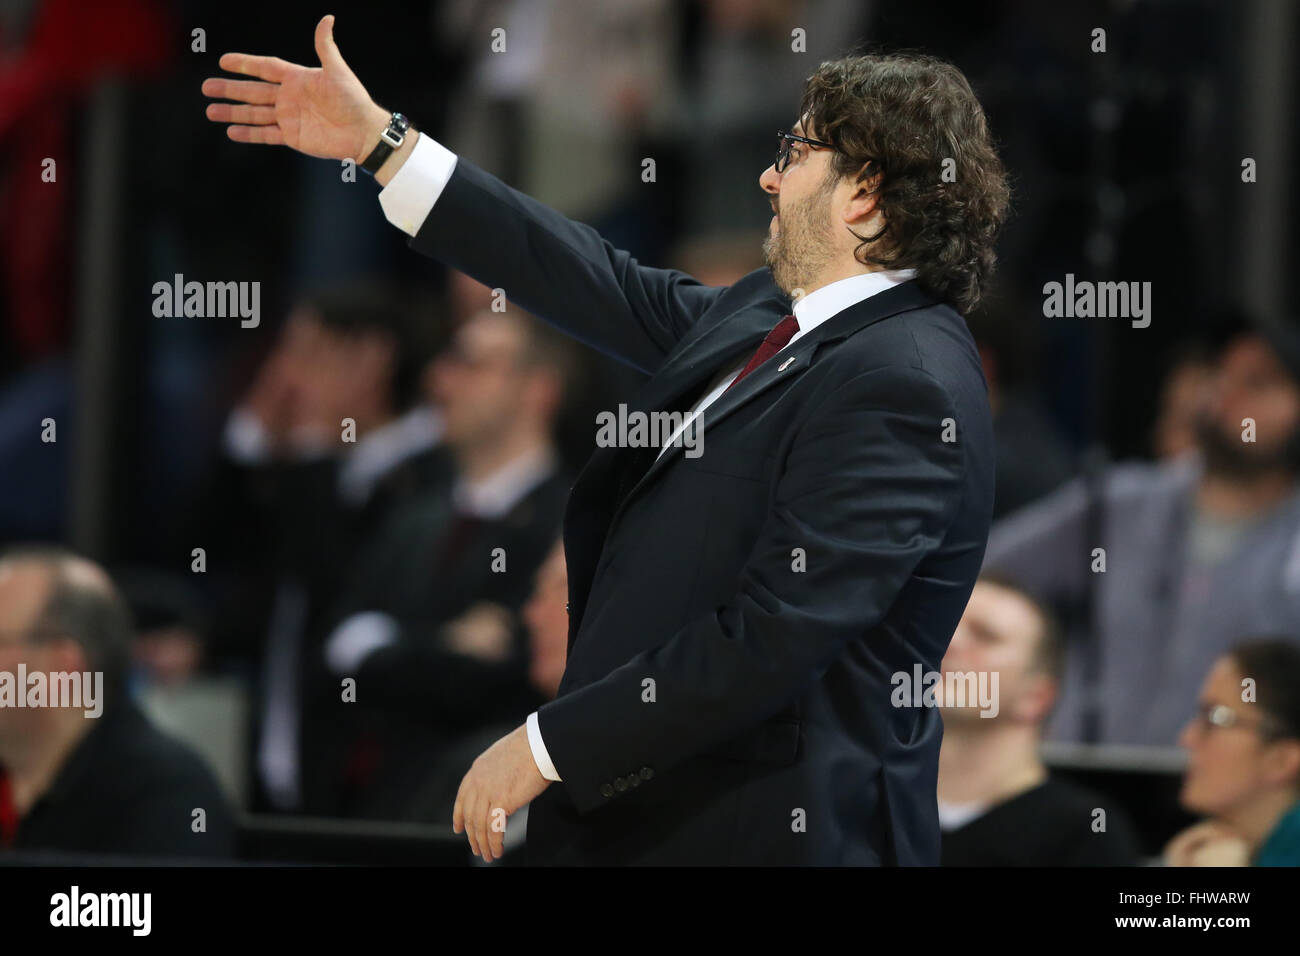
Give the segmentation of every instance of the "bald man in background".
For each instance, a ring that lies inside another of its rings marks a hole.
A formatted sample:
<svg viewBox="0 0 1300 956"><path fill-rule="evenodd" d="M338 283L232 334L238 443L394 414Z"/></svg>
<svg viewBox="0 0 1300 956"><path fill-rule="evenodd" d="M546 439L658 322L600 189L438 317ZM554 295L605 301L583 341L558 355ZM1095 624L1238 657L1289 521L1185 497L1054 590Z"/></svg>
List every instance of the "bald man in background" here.
<svg viewBox="0 0 1300 956"><path fill-rule="evenodd" d="M124 693L134 631L128 608L107 574L99 566L56 547L27 547L0 556L0 851L60 851L69 853L205 859L228 857L234 852L234 817L212 773L192 751L156 730ZM36 679L53 688L58 675L81 675L81 700L70 706L57 706L52 692L40 707L29 691ZM16 694L22 694L25 706L18 706Z"/></svg>

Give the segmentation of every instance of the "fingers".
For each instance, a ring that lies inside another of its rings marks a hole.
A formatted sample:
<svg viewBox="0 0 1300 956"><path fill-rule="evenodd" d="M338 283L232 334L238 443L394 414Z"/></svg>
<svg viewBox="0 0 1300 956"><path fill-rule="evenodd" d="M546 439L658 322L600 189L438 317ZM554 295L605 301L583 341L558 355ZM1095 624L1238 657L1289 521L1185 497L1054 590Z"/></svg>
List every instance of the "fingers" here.
<svg viewBox="0 0 1300 956"><path fill-rule="evenodd" d="M473 854L490 863L504 855L504 834L495 832L492 827L492 808L489 800L471 786L467 793L463 783L453 811L453 828L455 832L465 832Z"/></svg>
<svg viewBox="0 0 1300 956"><path fill-rule="evenodd" d="M505 804L501 813L495 812L498 808L480 784L472 767L462 780L457 792L453 808L453 831L457 833L465 832L472 852L489 863L504 857L505 827L498 829L493 825L498 819L508 824L509 804Z"/></svg>
<svg viewBox="0 0 1300 956"><path fill-rule="evenodd" d="M487 841L490 852L493 859L500 859L504 854L504 848L505 828L508 818L506 814L497 812L498 808L489 808L488 814L487 833ZM499 820L502 826L496 826Z"/></svg>
<svg viewBox="0 0 1300 956"><path fill-rule="evenodd" d="M453 809L453 831L457 833L465 832L472 851L476 855L480 855L477 830L475 823L476 818L475 799L476 791L472 784L467 788L468 772L458 790Z"/></svg>
<svg viewBox="0 0 1300 956"><path fill-rule="evenodd" d="M227 127L227 134L230 139L237 142L245 143L271 145L285 145L283 133L279 126L250 126L235 125Z"/></svg>
<svg viewBox="0 0 1300 956"><path fill-rule="evenodd" d="M258 56L239 53L227 53L220 57L218 63L219 67L229 72L253 76L272 83L279 83L292 65L277 57Z"/></svg>
<svg viewBox="0 0 1300 956"><path fill-rule="evenodd" d="M273 105L276 101L279 86L273 83L233 80L222 78L208 78L203 83L201 89L204 94L215 99L230 99L253 105Z"/></svg>
<svg viewBox="0 0 1300 956"><path fill-rule="evenodd" d="M468 802L465 822L466 832L472 852L478 856L483 856L484 846L481 839L481 826L482 814L480 804L475 794Z"/></svg>
<svg viewBox="0 0 1300 956"><path fill-rule="evenodd" d="M206 114L209 119L218 122L233 123L251 126L275 125L276 121L276 112L274 106L249 106L223 103L207 105Z"/></svg>

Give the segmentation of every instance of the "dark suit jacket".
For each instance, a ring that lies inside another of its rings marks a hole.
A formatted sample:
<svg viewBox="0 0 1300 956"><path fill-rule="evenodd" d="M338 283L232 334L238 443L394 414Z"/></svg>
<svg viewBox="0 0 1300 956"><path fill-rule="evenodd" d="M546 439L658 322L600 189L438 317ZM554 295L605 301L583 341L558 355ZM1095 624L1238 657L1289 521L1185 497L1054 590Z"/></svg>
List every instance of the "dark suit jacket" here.
<svg viewBox="0 0 1300 956"><path fill-rule="evenodd" d="M908 281L831 317L725 394L706 412L702 456L613 448L597 449L571 491L564 524L571 610L568 665L558 698L539 709L539 728L563 782L549 787L530 807L527 847L533 862L597 864L938 864L936 781L942 726L937 710L891 707L891 674L937 669L981 567L993 500L993 443L986 389L974 343L961 316ZM706 287L681 272L644 267L596 234L500 182L462 157L411 246L498 288L523 307L651 376L630 406L644 410L689 407L718 372L749 355L790 306L764 268L725 288Z"/></svg>
<svg viewBox="0 0 1300 956"><path fill-rule="evenodd" d="M349 568L348 586L336 604L331 626L359 611L381 611L395 617L401 629L397 641L368 655L356 671L357 702L340 700L339 675L326 671L322 654L317 654L304 740L315 744L304 757L304 776L315 782L311 790L333 801L308 808L314 812L336 815L410 819L427 811L414 797L446 751L466 735L510 721L516 727L540 701L528 678L528 643L521 627L512 628L514 639L508 658L490 663L445 648L440 629L479 602L493 603L516 615L532 591L536 572L558 536L571 477L557 471L534 486L505 515L478 523L469 532L455 535L450 482L402 504L375 532ZM496 549L506 556L505 571L493 567ZM426 816L443 825L451 818Z"/></svg>

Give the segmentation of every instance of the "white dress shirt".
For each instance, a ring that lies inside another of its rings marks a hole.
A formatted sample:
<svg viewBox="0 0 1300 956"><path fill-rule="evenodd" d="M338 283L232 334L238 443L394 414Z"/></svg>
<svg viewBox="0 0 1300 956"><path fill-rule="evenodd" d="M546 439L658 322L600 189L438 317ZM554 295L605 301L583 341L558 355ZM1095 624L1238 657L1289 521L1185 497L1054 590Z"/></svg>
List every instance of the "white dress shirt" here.
<svg viewBox="0 0 1300 956"><path fill-rule="evenodd" d="M787 349L801 337L834 315L856 303L914 277L915 270L905 269L861 274L832 282L804 296L793 304L792 311L798 322L798 328L790 340L777 354ZM690 425L693 419L700 415L722 395L751 358L752 353L743 357L739 363L717 376L704 396L695 403L683 418L683 422L670 436L659 453L660 457ZM698 428L704 428L702 419Z"/></svg>
<svg viewBox="0 0 1300 956"><path fill-rule="evenodd" d="M421 132L411 154L380 193L379 200L388 221L413 237L432 209L454 170L458 156ZM792 308L800 327L785 348L831 317L867 298L914 277L915 270L906 269L859 274L827 284L801 297ZM693 418L701 413L721 395L751 357L747 354L736 366L720 373L703 397L693 405L680 426L665 442L664 449L670 446ZM526 732L534 760L543 777L556 783L561 780L541 737L537 715L535 710L526 719Z"/></svg>

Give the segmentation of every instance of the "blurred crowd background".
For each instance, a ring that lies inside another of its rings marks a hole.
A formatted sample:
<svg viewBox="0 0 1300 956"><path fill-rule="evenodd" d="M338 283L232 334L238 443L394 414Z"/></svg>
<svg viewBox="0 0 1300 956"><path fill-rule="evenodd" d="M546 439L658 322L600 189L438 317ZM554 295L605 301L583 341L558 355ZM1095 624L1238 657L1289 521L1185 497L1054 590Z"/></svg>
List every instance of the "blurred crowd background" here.
<svg viewBox="0 0 1300 956"><path fill-rule="evenodd" d="M950 703L939 792L947 864L1300 863L1300 337L1290 285L1300 232L1295 171L1299 9L1285 0L1037 3L1030 0L372 0L364 4L19 0L0 6L0 543L13 550L0 563L0 670L91 662L121 676L120 701L92 736L47 714L0 711L0 850L260 858L469 861L449 825L456 785L474 757L557 690L567 637L565 568L558 537L567 490L594 443L595 415L637 387L639 374L567 340L470 279L413 254L380 212L372 180L286 150L236 145L205 118L200 86L224 51L263 53L313 65L312 28L329 11L340 50L376 100L514 186L587 223L647 265L680 268L709 284L729 284L758 266L770 208L757 183L816 63L856 49L924 49L964 70L985 107L1015 188L995 290L969 319L983 357L998 438L996 522L985 570L945 667L1000 672L1000 715L989 720ZM1077 279L1151 283L1151 320L1043 317L1043 285ZM260 282L260 319L156 317L154 284L179 281ZM207 831L156 822L209 807ZM505 29L506 52L492 53L493 29ZM506 846L523 840L521 813Z"/></svg>

